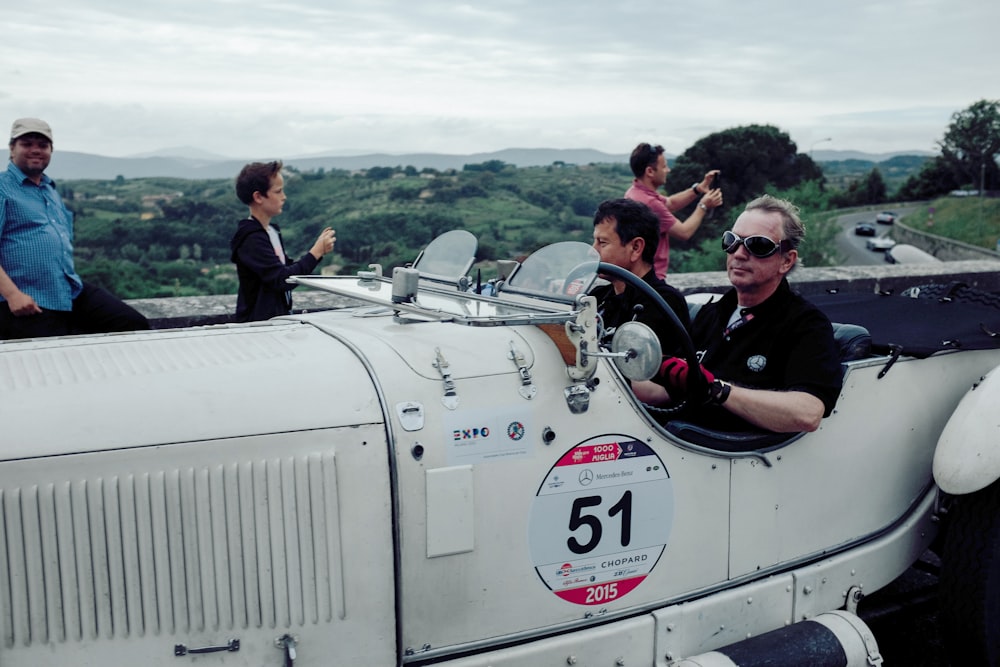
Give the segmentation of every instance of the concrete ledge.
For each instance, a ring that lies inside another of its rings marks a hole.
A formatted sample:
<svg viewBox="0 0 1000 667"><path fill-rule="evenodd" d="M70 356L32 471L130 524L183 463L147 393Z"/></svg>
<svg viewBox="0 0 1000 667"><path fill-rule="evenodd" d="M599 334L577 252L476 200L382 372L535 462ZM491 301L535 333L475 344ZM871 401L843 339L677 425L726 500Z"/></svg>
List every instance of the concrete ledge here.
<svg viewBox="0 0 1000 667"><path fill-rule="evenodd" d="M834 291L853 293L868 292L899 292L911 286L935 283L942 284L961 282L980 290L1000 293L1000 261L991 259L944 262L939 264L854 266L796 269L789 278L796 290L806 296ZM173 328L225 323L230 322L235 311L235 295L130 300L130 304L149 318L154 328ZM724 271L670 275L670 283L686 294L701 292L723 292L730 286ZM295 293L295 310L325 310L355 305L355 301L319 291L298 288Z"/></svg>
<svg viewBox="0 0 1000 667"><path fill-rule="evenodd" d="M806 296L833 291L860 293L865 292L899 292L911 286L932 283L948 283L959 281L977 289L992 292L1000 292L1000 260L965 260L961 261L914 265L878 265L811 268L798 268L790 274L789 280L797 291ZM699 291L720 292L728 289L729 283L724 272L707 272L669 275L669 282L686 294Z"/></svg>
<svg viewBox="0 0 1000 667"><path fill-rule="evenodd" d="M897 222L890 233L891 237L898 243L910 244L924 251L945 262L968 260L1000 260L1000 253L989 249L950 239Z"/></svg>
<svg viewBox="0 0 1000 667"><path fill-rule="evenodd" d="M183 297L127 300L127 302L148 318L154 329L174 328L227 323L233 322L236 305L236 295L216 295L215 296ZM296 312L326 310L356 305L356 301L323 292L310 290L301 287L295 291L294 304Z"/></svg>

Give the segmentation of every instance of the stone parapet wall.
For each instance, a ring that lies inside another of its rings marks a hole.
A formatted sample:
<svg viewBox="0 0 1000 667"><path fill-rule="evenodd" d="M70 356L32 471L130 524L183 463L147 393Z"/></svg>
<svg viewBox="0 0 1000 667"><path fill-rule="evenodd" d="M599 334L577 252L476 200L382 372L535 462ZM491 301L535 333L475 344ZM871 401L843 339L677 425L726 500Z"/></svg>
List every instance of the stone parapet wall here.
<svg viewBox="0 0 1000 667"><path fill-rule="evenodd" d="M154 328L172 328L226 323L233 322L236 304L236 295L216 295L214 296L182 297L128 300L127 302L148 318ZM295 291L294 304L296 311L311 311L326 310L354 305L356 301L320 291L308 290L301 287Z"/></svg>
<svg viewBox="0 0 1000 667"><path fill-rule="evenodd" d="M898 243L912 245L924 251L945 262L982 259L1000 261L1000 254L996 251L950 239L897 222L890 233L891 238Z"/></svg>
<svg viewBox="0 0 1000 667"><path fill-rule="evenodd" d="M852 293L871 292L899 292L911 286L924 284L961 282L980 290L1000 293L1000 260L965 260L963 261L907 265L895 264L809 268L798 268L790 274L789 280L798 293L806 295L836 291ZM671 275L669 282L686 294L701 291L723 291L730 286L725 271Z"/></svg>
<svg viewBox="0 0 1000 667"><path fill-rule="evenodd" d="M983 291L1000 293L1000 262L996 253L990 253L994 258L943 262L939 264L854 266L795 269L789 279L795 289L806 296L835 290L842 292L898 292L915 285L961 283ZM185 297L130 300L130 304L149 318L155 328L171 328L231 322L235 306L236 295ZM686 294L701 292L722 292L730 286L724 271L695 273L671 274L668 282ZM313 311L345 307L356 302L338 296L300 287L295 293L295 309Z"/></svg>

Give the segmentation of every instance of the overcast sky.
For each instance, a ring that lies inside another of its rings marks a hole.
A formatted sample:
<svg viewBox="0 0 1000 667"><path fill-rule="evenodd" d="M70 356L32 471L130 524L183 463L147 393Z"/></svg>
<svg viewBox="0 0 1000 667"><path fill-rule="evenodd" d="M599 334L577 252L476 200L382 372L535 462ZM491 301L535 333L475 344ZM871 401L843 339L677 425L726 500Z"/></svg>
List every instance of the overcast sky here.
<svg viewBox="0 0 1000 667"><path fill-rule="evenodd" d="M742 125L772 124L789 133L803 153L811 148L861 151L934 150L954 114L981 99L1000 99L1000 3L996 0L834 0L729 0L689 3L622 0L529 0L449 2L438 0L175 0L145 3L133 0L48 0L35 11L5 11L0 49L0 120L5 128L18 116L41 116L53 125L56 148L121 157L185 145L227 157L254 159L363 152L468 154L510 148L588 148L627 154L639 140L660 143L677 155L706 134Z"/></svg>

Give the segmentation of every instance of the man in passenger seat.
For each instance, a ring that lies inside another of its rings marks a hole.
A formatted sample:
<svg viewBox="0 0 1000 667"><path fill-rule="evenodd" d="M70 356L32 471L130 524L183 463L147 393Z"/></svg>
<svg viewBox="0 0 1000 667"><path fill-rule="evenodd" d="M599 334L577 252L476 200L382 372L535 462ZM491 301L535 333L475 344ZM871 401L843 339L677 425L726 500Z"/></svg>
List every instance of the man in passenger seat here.
<svg viewBox="0 0 1000 667"><path fill-rule="evenodd" d="M692 338L709 383L708 397L686 397L688 368L683 358L666 359L654 381L664 392L659 397L642 396L645 401L654 405L686 398L697 407L684 418L708 428L735 431L756 427L780 433L815 431L834 408L842 383L842 371L830 321L820 310L790 289L786 276L796 265L797 249L805 233L797 208L789 202L766 195L749 202L731 229L723 234L722 246L727 255L727 275L733 287L719 299L700 307L692 326Z"/></svg>
<svg viewBox="0 0 1000 667"><path fill-rule="evenodd" d="M624 198L602 201L595 214L593 225L593 247L599 252L602 262L615 265L627 270L639 277L659 293L681 321L685 328L689 328L690 320L687 304L681 293L656 276L653 270L653 261L659 237L658 233L659 223L655 215L645 204ZM634 320L649 326L658 337L664 354L674 355L679 353L680 348L674 335L676 328L666 321L667 317L653 301L639 290L620 280L611 280L609 284L596 287L590 292L597 300L598 311L609 334L622 324Z"/></svg>

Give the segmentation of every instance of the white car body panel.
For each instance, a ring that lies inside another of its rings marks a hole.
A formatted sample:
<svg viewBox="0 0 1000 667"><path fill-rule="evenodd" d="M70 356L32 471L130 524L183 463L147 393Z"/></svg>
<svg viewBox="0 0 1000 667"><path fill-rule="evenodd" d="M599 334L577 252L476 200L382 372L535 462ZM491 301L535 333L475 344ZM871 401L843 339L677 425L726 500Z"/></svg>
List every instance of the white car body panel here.
<svg viewBox="0 0 1000 667"><path fill-rule="evenodd" d="M967 389L1000 361L1000 349L894 360L879 356L850 362L838 408L817 430L771 451L730 454L686 443L656 426L609 359L590 358L585 369L557 333L587 337L593 324L565 305L535 305L537 313L567 320L552 326L505 320L499 302L430 290L417 301L310 314L258 324L31 341L0 345L0 407L7 417L0 457L0 569L12 584L0 598L0 664L7 665L120 664L177 665L176 645L192 650L240 641L239 650L200 655L198 664L281 665L283 636L295 637L298 665L352 664L387 665L441 661L454 665L538 665L583 653L590 664L656 664L711 649L852 603L852 591L876 591L908 568L934 537L938 492L930 471L939 435ZM371 290L373 280L324 279L349 295ZM565 392L586 387L587 409L574 409Z"/></svg>
<svg viewBox="0 0 1000 667"><path fill-rule="evenodd" d="M5 439L2 458L52 455L73 451L104 450L243 435L383 422L382 412L369 377L356 356L343 346L331 346L328 337L309 325L276 321L263 324L92 336L43 339L0 345L0 370L4 408L31 426L23 436ZM358 391L344 392L337 410L325 410L304 397L329 396L342 386L355 386Z"/></svg>
<svg viewBox="0 0 1000 667"><path fill-rule="evenodd" d="M303 662L317 664L321 655L336 655L355 663L391 664L395 661L393 603L392 576L368 577L371 572L392 573L392 542L384 430L379 424L128 449L5 462L2 469L4 531L3 570L10 573L11 589L1 597L0 616L4 622L0 654L5 665L173 664L176 644L195 649L240 640L239 664L277 664L276 638L287 632L299 637Z"/></svg>
<svg viewBox="0 0 1000 667"><path fill-rule="evenodd" d="M997 445L1000 431L1000 375L995 369L983 378L977 379L952 414L940 438L933 460L933 474L936 482L943 491L956 495L975 492L988 486L1000 477L1000 449Z"/></svg>

